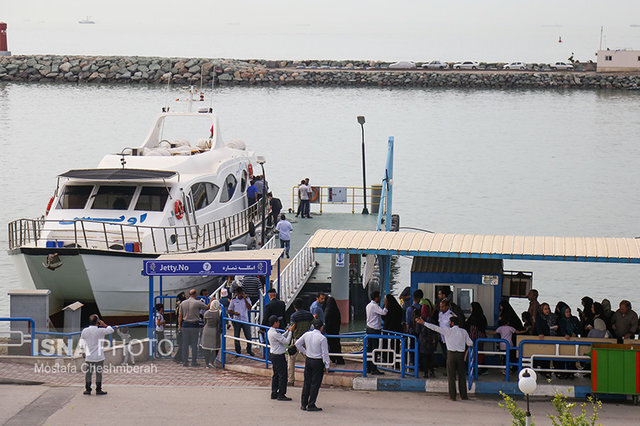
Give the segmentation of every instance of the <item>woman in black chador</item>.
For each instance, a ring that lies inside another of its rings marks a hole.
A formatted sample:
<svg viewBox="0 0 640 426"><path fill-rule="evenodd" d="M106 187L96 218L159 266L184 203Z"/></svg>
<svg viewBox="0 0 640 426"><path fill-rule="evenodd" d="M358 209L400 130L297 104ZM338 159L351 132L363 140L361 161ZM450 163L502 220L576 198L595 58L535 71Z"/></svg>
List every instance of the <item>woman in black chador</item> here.
<svg viewBox="0 0 640 426"><path fill-rule="evenodd" d="M334 298L328 295L324 312L325 320L324 332L328 335L337 335L340 333L341 317L340 311ZM329 353L341 353L341 344L339 338L328 338L328 347ZM344 364L345 362L342 356L335 356L330 356L331 361L337 364Z"/></svg>

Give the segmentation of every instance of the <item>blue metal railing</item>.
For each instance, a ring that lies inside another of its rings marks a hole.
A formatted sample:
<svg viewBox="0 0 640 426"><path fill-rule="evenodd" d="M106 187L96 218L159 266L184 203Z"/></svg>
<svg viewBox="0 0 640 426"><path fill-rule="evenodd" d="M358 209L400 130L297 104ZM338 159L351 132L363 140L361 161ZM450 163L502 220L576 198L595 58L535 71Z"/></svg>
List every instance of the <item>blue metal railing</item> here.
<svg viewBox="0 0 640 426"><path fill-rule="evenodd" d="M12 322L15 321L24 321L30 324L29 330L30 338L30 356L37 356L56 357L67 358L73 356L73 336L81 336L81 331L71 332L38 331L35 330L35 322L33 318L27 317L1 317L0 321ZM37 351L38 341L35 336L57 336L62 338L66 337L66 354L52 353ZM145 321L120 325L117 327L128 327L147 326L148 322ZM113 333L108 336L109 347L113 347Z"/></svg>
<svg viewBox="0 0 640 426"><path fill-rule="evenodd" d="M30 345L31 343L30 350L30 355L34 357L35 350L34 345L35 335L34 337L35 329L35 322L33 318L27 317L0 317L0 321L9 322L19 321L22 322L29 322Z"/></svg>
<svg viewBox="0 0 640 426"><path fill-rule="evenodd" d="M223 369L226 363L226 355L232 355L264 363L266 369L271 365L268 338L266 333L270 327L229 318L226 315L222 315L222 331L220 359ZM337 335L326 335L327 338L350 339L362 339L363 344L363 348L366 348L367 339L372 338L390 341L400 341L400 369L384 368L382 369L399 373L403 379L409 370L416 379L419 373L419 353L417 343L415 336L402 333L388 332L384 334L380 335L368 335L363 332L355 332ZM246 339L237 338L228 336L227 327L229 323L235 323L249 326L264 331L264 342L260 340L257 342L252 338L250 344L262 347L264 358L260 358L240 353L227 349L227 338L234 340L238 340L242 342L249 343ZM368 355L367 351L363 349L362 351L348 353L330 354L330 356L357 357L362 359L362 369L329 369L330 372L338 372L361 373L366 377L366 368ZM393 351L390 345L386 351ZM299 366L295 368L303 369L305 367ZM397 363L395 358L393 364Z"/></svg>

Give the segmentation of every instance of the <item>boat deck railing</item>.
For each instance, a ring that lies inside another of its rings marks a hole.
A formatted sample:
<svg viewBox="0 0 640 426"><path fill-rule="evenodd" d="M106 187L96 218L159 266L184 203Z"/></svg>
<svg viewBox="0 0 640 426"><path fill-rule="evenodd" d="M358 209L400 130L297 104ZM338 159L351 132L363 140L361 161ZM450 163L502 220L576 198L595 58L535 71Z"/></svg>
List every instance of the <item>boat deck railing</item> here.
<svg viewBox="0 0 640 426"><path fill-rule="evenodd" d="M84 248L111 251L124 251L154 254L195 252L225 245L237 238L255 230L261 219L262 202L261 201L233 215L209 223L170 227L164 226L149 226L90 220L79 218L67 221L49 220L43 217L36 219L19 219L8 223L9 249L13 250L26 246L46 248ZM67 225L69 229L60 229Z"/></svg>
<svg viewBox="0 0 640 426"><path fill-rule="evenodd" d="M341 187L319 186L312 186L312 193L310 196L310 204L318 206L319 213L323 213L323 208L329 205L351 206L351 213L356 213L356 207L360 208L364 207L365 201L363 187ZM377 206L380 201L381 187L367 187L368 204L370 207ZM296 212L299 205L299 201L298 193L299 185L292 186L292 210Z"/></svg>

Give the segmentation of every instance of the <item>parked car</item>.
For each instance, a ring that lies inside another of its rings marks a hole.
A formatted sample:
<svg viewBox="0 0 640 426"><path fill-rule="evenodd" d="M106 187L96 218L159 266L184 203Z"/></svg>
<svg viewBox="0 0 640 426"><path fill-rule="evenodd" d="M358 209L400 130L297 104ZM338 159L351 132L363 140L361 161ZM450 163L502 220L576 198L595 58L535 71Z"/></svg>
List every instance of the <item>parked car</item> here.
<svg viewBox="0 0 640 426"><path fill-rule="evenodd" d="M526 68L526 64L522 62L514 62L504 65L503 69L508 70L525 70Z"/></svg>
<svg viewBox="0 0 640 426"><path fill-rule="evenodd" d="M470 61L464 61L466 62L458 63L454 64L453 67L455 69L470 69L474 70L479 68L479 64L478 62Z"/></svg>
<svg viewBox="0 0 640 426"><path fill-rule="evenodd" d="M446 63L442 62L438 60L435 60L428 63L422 65L423 70L424 69L439 69L444 70L442 69L447 69L449 65Z"/></svg>
<svg viewBox="0 0 640 426"><path fill-rule="evenodd" d="M554 70L573 70L574 68L572 64L570 64L563 62L556 62L555 64L551 65L551 69Z"/></svg>
<svg viewBox="0 0 640 426"><path fill-rule="evenodd" d="M398 61L400 62L393 63L389 65L390 70L391 69L416 69L416 66L414 62L408 61Z"/></svg>

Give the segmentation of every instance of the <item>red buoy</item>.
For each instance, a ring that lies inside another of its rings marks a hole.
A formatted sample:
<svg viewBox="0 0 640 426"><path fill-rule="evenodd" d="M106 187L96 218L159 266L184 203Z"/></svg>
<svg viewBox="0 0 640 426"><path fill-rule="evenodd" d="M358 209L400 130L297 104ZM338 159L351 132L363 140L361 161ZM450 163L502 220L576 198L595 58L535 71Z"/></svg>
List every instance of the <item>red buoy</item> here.
<svg viewBox="0 0 640 426"><path fill-rule="evenodd" d="M0 22L0 55L10 55L10 52L8 51L7 36L6 34L7 24L3 22Z"/></svg>
<svg viewBox="0 0 640 426"><path fill-rule="evenodd" d="M560 35L558 42L558 43L562 43L562 40Z"/></svg>

